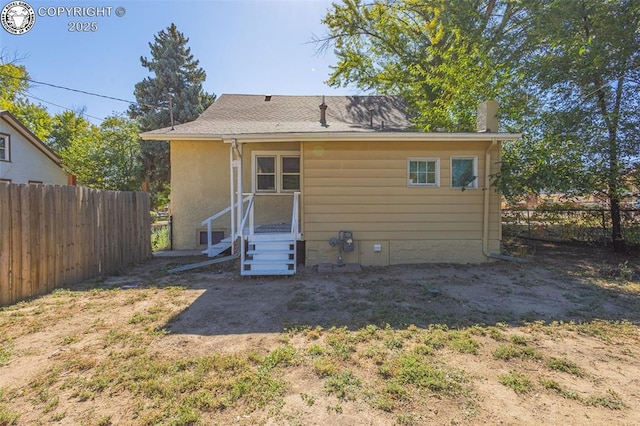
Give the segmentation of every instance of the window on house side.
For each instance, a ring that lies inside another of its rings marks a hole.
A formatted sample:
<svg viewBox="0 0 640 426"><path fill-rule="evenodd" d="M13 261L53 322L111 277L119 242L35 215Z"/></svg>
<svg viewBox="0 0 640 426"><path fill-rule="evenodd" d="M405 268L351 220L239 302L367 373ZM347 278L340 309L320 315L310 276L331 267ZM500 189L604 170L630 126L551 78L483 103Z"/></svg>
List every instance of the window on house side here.
<svg viewBox="0 0 640 426"><path fill-rule="evenodd" d="M256 187L258 191L276 191L276 172L275 168L276 164L275 160L276 160L275 156L258 156L256 159Z"/></svg>
<svg viewBox="0 0 640 426"><path fill-rule="evenodd" d="M8 161L10 160L9 155L9 139L8 135L0 135L0 161Z"/></svg>
<svg viewBox="0 0 640 426"><path fill-rule="evenodd" d="M451 188L477 188L477 174L478 176L477 167L477 157L451 157Z"/></svg>
<svg viewBox="0 0 640 426"><path fill-rule="evenodd" d="M408 186L439 186L439 159L427 158L410 158L408 161Z"/></svg>
<svg viewBox="0 0 640 426"><path fill-rule="evenodd" d="M282 169L282 191L298 191L300 188L300 158L296 157L282 156L281 158L282 164L281 171Z"/></svg>
<svg viewBox="0 0 640 426"><path fill-rule="evenodd" d="M300 157L292 152L280 153L276 152L270 153L256 153L254 160L254 180L256 192L267 193L275 193L300 191Z"/></svg>

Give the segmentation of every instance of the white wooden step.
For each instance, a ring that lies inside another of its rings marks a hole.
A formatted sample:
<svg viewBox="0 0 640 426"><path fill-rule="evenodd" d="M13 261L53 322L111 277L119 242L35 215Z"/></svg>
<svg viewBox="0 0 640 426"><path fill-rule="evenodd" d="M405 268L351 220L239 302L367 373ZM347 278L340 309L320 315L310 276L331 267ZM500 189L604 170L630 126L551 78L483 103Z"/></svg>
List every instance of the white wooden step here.
<svg viewBox="0 0 640 426"><path fill-rule="evenodd" d="M294 275L296 270L280 269L267 270L269 271L261 270L242 270L241 273L242 276L264 276L271 275L269 276L286 275Z"/></svg>
<svg viewBox="0 0 640 426"><path fill-rule="evenodd" d="M295 263L295 259L278 260L266 259L248 259L250 260L245 260L244 265L261 265L267 267L270 265L282 266L283 265L292 265Z"/></svg>
<svg viewBox="0 0 640 426"><path fill-rule="evenodd" d="M293 275L296 271L296 242L287 234L261 234L251 236L249 241L245 259L242 265L241 275Z"/></svg>
<svg viewBox="0 0 640 426"><path fill-rule="evenodd" d="M202 251L202 254L206 254L209 257L214 257L218 255L228 249L232 247L231 238L232 237L228 237L223 239L219 242L206 249Z"/></svg>
<svg viewBox="0 0 640 426"><path fill-rule="evenodd" d="M284 254L288 255L295 254L295 250L289 249L262 249L262 248L258 250L255 249L249 250L245 253L248 255L265 254L275 254L273 255L281 254L285 255Z"/></svg>

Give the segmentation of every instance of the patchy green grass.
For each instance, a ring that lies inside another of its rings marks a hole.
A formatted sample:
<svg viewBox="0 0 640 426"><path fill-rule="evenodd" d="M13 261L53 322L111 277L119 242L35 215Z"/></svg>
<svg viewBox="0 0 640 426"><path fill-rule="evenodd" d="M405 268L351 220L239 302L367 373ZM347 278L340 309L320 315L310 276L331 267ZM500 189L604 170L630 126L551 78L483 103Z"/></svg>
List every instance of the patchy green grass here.
<svg viewBox="0 0 640 426"><path fill-rule="evenodd" d="M7 406L7 400L5 396L5 392L0 388L0 425L5 426L9 426L18 425L19 413L13 410Z"/></svg>
<svg viewBox="0 0 640 426"><path fill-rule="evenodd" d="M590 396L584 400L584 404L592 406L601 406L609 409L616 410L620 410L628 406L623 402L623 401L618 393L610 389L609 389L605 395L596 395Z"/></svg>
<svg viewBox="0 0 640 426"><path fill-rule="evenodd" d="M510 344L503 344L496 348L493 352L493 358L506 361L516 358L534 360L538 360L542 359L542 355L534 348L532 347Z"/></svg>
<svg viewBox="0 0 640 426"><path fill-rule="evenodd" d="M600 378L592 363L582 358L580 366L567 357L562 344L591 342L592 348L608 347L612 361L628 368L640 352L638 326L627 321L547 322L535 318L530 322L506 315L503 322L465 326L471 318L453 318L451 312L438 316L435 305L457 300L443 294L431 296L431 283L415 284L424 288L424 310L402 301L409 284L400 280L388 279L367 283L369 296L357 301L332 295L331 302L361 316L346 324L298 324L279 332L212 335L172 334L173 321L190 305L184 301L193 289L179 285L156 286L147 281L143 288L125 292L108 288L56 291L52 295L0 310L0 329L4 333L0 347L0 368L9 368L35 354L43 366L17 387L0 390L0 425L67 423L74 424L196 425L201 424L264 424L268 419L277 424L309 424L306 413L322 413L347 423L360 413L389 424L481 424L500 420L483 417L487 388L494 389L498 382L522 396L538 391L561 407L569 402L582 404L585 410L617 410L620 415L629 415L630 391L618 382L609 383ZM324 308L305 288L293 283L294 290L281 303L283 310L316 312ZM28 348L32 333L49 331L53 337L46 348ZM523 403L535 407L535 398L522 398ZM588 392L597 383L599 391ZM509 372L495 376L494 370ZM223 316L212 321L227 321Z"/></svg>
<svg viewBox="0 0 640 426"><path fill-rule="evenodd" d="M552 370L564 372L573 375L577 377L584 377L585 373L578 365L571 361L563 357L559 358L551 357L553 358L548 359L546 364L548 368Z"/></svg>
<svg viewBox="0 0 640 426"><path fill-rule="evenodd" d="M0 366L4 366L8 364L9 364L12 354L11 346L10 342L2 342L4 343L0 343Z"/></svg>
<svg viewBox="0 0 640 426"><path fill-rule="evenodd" d="M524 374L514 370L512 370L508 373L499 375L498 379L500 383L512 389L519 394L526 394L530 392L533 388L533 386L530 379Z"/></svg>
<svg viewBox="0 0 640 426"><path fill-rule="evenodd" d="M325 389L328 393L336 396L341 399L348 400L355 400L362 386L361 380L357 378L351 370L346 370L346 371L331 373L326 379L324 385Z"/></svg>
<svg viewBox="0 0 640 426"><path fill-rule="evenodd" d="M627 407L620 395L616 392L610 389L604 395L600 394L591 395L584 397L581 396L575 391L563 388L559 383L551 379L545 378L541 378L540 383L545 389L550 390L565 398L577 401L587 406L598 406L614 410L620 410Z"/></svg>
<svg viewBox="0 0 640 426"><path fill-rule="evenodd" d="M560 395L564 398L573 400L582 401L582 399L577 392L569 390L564 388L557 382L551 379L545 378L544 377L539 380L541 384L545 389L553 391Z"/></svg>

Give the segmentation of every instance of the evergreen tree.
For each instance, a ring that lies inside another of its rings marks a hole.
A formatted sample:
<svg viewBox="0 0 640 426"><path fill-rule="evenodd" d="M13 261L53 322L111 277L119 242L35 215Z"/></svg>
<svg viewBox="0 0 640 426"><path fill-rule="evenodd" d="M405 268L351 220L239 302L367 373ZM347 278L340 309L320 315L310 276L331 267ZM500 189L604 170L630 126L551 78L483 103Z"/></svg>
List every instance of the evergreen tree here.
<svg viewBox="0 0 640 426"><path fill-rule="evenodd" d="M206 78L206 74L187 46L189 39L179 32L174 23L154 36L154 42L149 44L151 51L151 59L140 57L141 65L148 69L151 75L135 85L134 94L138 103L129 108L129 116L137 120L141 131L148 131L195 120L215 99L215 95L204 92L202 84ZM143 141L141 146L143 174L144 180L150 183L152 196L157 200L168 188L170 173L169 142ZM170 104L172 108L173 122L171 124Z"/></svg>

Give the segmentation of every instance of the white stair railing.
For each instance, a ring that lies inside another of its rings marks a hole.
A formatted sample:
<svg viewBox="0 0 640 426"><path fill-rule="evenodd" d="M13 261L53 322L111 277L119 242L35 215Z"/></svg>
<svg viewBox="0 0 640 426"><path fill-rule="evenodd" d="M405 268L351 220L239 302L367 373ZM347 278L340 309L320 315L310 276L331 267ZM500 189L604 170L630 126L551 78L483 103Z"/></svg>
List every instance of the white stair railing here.
<svg viewBox="0 0 640 426"><path fill-rule="evenodd" d="M207 244L209 249L213 246L212 237L212 223L219 218L228 213L233 209L237 208L239 203L238 201L235 205L231 205L224 209L207 218L201 222L201 226L207 225ZM235 229L231 229L231 238L232 244L238 236L242 235L242 230L240 233ZM253 194L243 194L244 197L241 201L243 204L248 201L253 202ZM248 212L251 209L247 209ZM240 228L241 230L244 228Z"/></svg>
<svg viewBox="0 0 640 426"><path fill-rule="evenodd" d="M291 231L291 235L294 240L299 240L301 236L300 232L299 217L299 202L300 192L293 192L293 206L292 210Z"/></svg>
<svg viewBox="0 0 640 426"><path fill-rule="evenodd" d="M241 255L241 265L244 265L245 261L246 253L244 243L245 245L245 237L244 235L246 223L248 219L253 217L254 194L250 194L248 198L248 205L241 223L239 228L240 246L239 250ZM250 228L250 235L253 235L253 224L251 219Z"/></svg>

